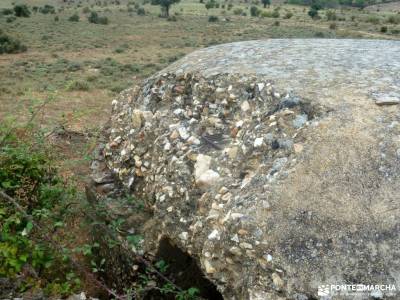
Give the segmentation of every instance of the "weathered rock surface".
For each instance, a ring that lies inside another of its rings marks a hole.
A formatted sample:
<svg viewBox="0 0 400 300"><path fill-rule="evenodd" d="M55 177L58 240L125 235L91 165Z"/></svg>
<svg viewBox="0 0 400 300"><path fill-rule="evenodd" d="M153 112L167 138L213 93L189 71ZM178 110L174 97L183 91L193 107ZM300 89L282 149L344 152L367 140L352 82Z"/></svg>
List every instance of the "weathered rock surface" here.
<svg viewBox="0 0 400 300"><path fill-rule="evenodd" d="M400 290L400 106L395 104L400 95L400 43L389 41L337 40L268 40L236 43L212 47L194 52L138 86L124 92L114 101L109 142L105 145L98 182L109 184L105 166L137 197L152 205L154 216L146 225L145 251L155 252L158 238L166 236L198 261L207 277L215 283L226 299L315 299L320 284L395 284ZM388 290L378 297L399 299L400 293Z"/></svg>

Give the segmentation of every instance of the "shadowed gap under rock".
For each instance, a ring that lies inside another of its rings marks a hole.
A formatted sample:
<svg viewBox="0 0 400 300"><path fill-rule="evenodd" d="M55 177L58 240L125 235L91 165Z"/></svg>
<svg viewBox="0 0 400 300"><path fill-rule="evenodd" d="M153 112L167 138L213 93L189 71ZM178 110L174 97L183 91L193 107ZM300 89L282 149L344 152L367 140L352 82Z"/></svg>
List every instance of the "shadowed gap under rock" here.
<svg viewBox="0 0 400 300"><path fill-rule="evenodd" d="M200 292L199 296L204 299L215 300L223 300L223 297L217 289L215 285L206 278L194 259L184 252L179 248L171 243L169 239L165 237L161 239L158 252L156 256L156 261L162 260L169 264L165 275L173 279L176 284L183 289L188 289L193 287L198 289ZM145 300L171 299L175 299L175 295L163 295L158 291L152 291L146 295Z"/></svg>

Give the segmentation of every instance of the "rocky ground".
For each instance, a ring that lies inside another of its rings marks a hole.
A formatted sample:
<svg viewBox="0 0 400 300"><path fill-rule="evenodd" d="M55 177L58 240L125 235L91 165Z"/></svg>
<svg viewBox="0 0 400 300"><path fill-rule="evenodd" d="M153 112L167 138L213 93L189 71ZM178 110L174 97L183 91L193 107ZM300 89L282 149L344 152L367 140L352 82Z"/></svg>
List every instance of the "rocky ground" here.
<svg viewBox="0 0 400 300"><path fill-rule="evenodd" d="M400 43L387 41L337 40L270 40L226 44L196 51L139 85L125 91L114 101L108 140L93 163L94 177L99 194L112 194L120 184L135 197L144 201L152 210L152 216L140 223L145 237L142 252L156 253L160 240L166 238L191 256L200 266L205 276L215 284L225 299L316 299L318 286L324 284L397 284L397 291L375 292L357 297L396 298L400 287L399 233L400 151ZM324 299L345 299L344 295L331 295Z"/></svg>

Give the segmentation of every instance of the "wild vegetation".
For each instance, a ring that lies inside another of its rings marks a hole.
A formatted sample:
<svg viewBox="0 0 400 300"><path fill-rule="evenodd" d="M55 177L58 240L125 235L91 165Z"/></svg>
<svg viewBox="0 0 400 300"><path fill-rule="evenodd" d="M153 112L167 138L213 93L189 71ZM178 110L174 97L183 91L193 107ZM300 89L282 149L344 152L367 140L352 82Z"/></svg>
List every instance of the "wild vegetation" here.
<svg viewBox="0 0 400 300"><path fill-rule="evenodd" d="M0 5L0 191L6 194L0 201L0 276L15 279L17 292L41 289L47 295L63 296L83 290L90 292L98 289L95 280L101 280L104 261L98 254L98 244L91 239L91 225L97 223L81 212L85 210L84 179L89 173L89 163L99 129L108 117L112 98L121 91L196 49L220 43L267 38L363 38L400 39L400 2L378 3L363 0L351 1L314 1L290 0L286 3L278 1L155 0L66 0L62 1L42 0L2 0ZM192 299L198 294L196 287L180 291L163 280L155 279L168 268L165 262L154 262L155 271L145 268L131 292L141 296L156 281L154 288L179 299ZM125 236L129 243L137 244L141 236ZM118 224L102 224L114 231ZM81 262L82 268L76 268L76 261Z"/></svg>

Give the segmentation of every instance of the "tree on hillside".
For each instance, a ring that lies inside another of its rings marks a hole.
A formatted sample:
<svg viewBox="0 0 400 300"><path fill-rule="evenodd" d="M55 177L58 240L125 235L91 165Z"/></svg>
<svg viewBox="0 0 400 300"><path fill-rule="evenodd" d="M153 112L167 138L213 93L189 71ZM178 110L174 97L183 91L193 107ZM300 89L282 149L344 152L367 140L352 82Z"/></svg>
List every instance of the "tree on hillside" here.
<svg viewBox="0 0 400 300"><path fill-rule="evenodd" d="M30 12L29 8L25 5L15 5L14 8L14 12L16 17L29 17L31 13Z"/></svg>
<svg viewBox="0 0 400 300"><path fill-rule="evenodd" d="M169 10L171 6L172 5L176 3L180 2L180 0L152 0L152 4L155 5L160 5L161 7L162 12L164 16L165 17L169 17Z"/></svg>
<svg viewBox="0 0 400 300"><path fill-rule="evenodd" d="M318 10L314 8L310 8L309 12L308 10L308 15L313 19L318 19L319 16L318 11Z"/></svg>
<svg viewBox="0 0 400 300"><path fill-rule="evenodd" d="M271 3L270 0L262 0L262 2L265 9L268 4L268 7Z"/></svg>

